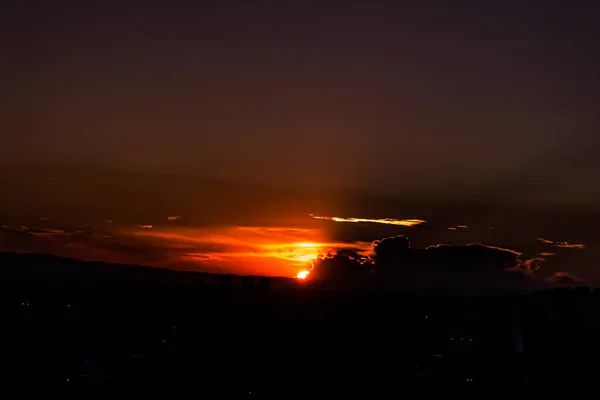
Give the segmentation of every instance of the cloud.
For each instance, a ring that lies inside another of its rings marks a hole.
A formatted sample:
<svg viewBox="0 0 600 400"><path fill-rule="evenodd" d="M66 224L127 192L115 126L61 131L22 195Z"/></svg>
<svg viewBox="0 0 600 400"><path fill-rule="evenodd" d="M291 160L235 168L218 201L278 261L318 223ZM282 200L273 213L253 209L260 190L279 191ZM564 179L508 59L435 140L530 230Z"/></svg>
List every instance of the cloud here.
<svg viewBox="0 0 600 400"><path fill-rule="evenodd" d="M534 258L521 261L515 266L507 269L507 271L516 272L526 276L535 276L536 271L537 271L541 268L540 264L546 261L546 259L541 257Z"/></svg>
<svg viewBox="0 0 600 400"><path fill-rule="evenodd" d="M327 241L321 230L309 228L251 226L225 226L223 227L197 228L187 227L163 227L151 230L136 230L123 233L139 238L152 245L167 249L174 258L197 261L199 269L205 266L216 266L220 268L237 268L238 273L284 276L295 277L299 271L310 268L314 260L345 250L357 253L370 250L370 242L344 243Z"/></svg>
<svg viewBox="0 0 600 400"><path fill-rule="evenodd" d="M586 246L582 244L571 244L565 241L555 241L547 239L541 238L540 237L536 239L542 243L547 244L554 246L552 247L563 248L584 249L586 248Z"/></svg>
<svg viewBox="0 0 600 400"><path fill-rule="evenodd" d="M316 216L311 214L310 216L315 219L327 220L337 222L362 223L372 223L389 225L406 226L410 227L422 224L426 222L425 220L415 219L407 219L401 220L388 218L378 219L352 218L334 217L320 216Z"/></svg>
<svg viewBox="0 0 600 400"><path fill-rule="evenodd" d="M334 280L378 281L384 284L425 285L437 280L436 284L450 286L463 285L470 280L475 285L488 277L493 285L496 276L505 276L507 280L511 279L507 272L516 269L523 274L532 273L540 266L533 260L524 263L520 258L522 253L514 250L482 244L452 245L436 245L423 248L413 248L406 236L393 236L372 242L371 257L366 257L361 254L344 251L339 252L332 256L318 259L315 263L309 279Z"/></svg>
<svg viewBox="0 0 600 400"><path fill-rule="evenodd" d="M152 229L154 228L153 225L147 224L140 224L139 227L143 229Z"/></svg>
<svg viewBox="0 0 600 400"><path fill-rule="evenodd" d="M108 224L113 224L114 222L113 220L105 219L104 222Z"/></svg>
<svg viewBox="0 0 600 400"><path fill-rule="evenodd" d="M424 265L430 268L448 268L455 269L478 268L486 266L501 267L513 267L518 264L518 259L522 253L513 250L476 243L464 245L450 245L440 244L427 247L423 249L417 248L412 248L409 239L404 236L394 236L372 242L377 268L400 268L406 265Z"/></svg>
<svg viewBox="0 0 600 400"><path fill-rule="evenodd" d="M565 272L557 272L550 276L545 278L548 282L559 284L564 284L566 285L579 284L583 283L583 279L577 277L569 273Z"/></svg>
<svg viewBox="0 0 600 400"><path fill-rule="evenodd" d="M313 263L313 267L310 272L310 279L322 281L332 281L334 282L359 279L369 272L372 268L372 260L363 257L350 251L341 251L334 255L319 258Z"/></svg>
<svg viewBox="0 0 600 400"><path fill-rule="evenodd" d="M168 220L170 221L174 221L179 219L182 217L180 216L168 216Z"/></svg>
<svg viewBox="0 0 600 400"><path fill-rule="evenodd" d="M574 283L578 278L563 273L546 278L538 275L546 258L540 257L524 260L520 252L511 249L483 244L449 245L441 244L425 247L413 247L406 236L392 236L370 242L341 242L329 240L326 231L322 229L281 226L225 226L197 227L163 226L141 229L135 226L101 225L110 231L100 232L59 227L31 227L23 225L3 225L0 231L2 235L2 250L40 252L89 260L148 265L178 269L258 275L295 277L299 271L311 269L308 281L349 282L377 282L385 284L401 284L410 289L430 285L435 288L443 286L461 288L468 284L476 286L487 279L492 284L510 279L539 284L562 283L570 277Z"/></svg>
<svg viewBox="0 0 600 400"><path fill-rule="evenodd" d="M182 256L186 257L190 257L190 258L207 260L210 259L210 256L204 254L192 253L186 253Z"/></svg>
<svg viewBox="0 0 600 400"><path fill-rule="evenodd" d="M10 251L43 253L76 258L89 261L101 261L121 263L157 265L167 260L168 251L148 244L130 237L119 237L110 233L79 230L71 230L52 228L43 228L3 225L1 231L5 234L0 245L0 251Z"/></svg>
<svg viewBox="0 0 600 400"><path fill-rule="evenodd" d="M22 225L18 226L12 225L2 225L2 227L4 230L16 232L25 232L29 230L29 227Z"/></svg>
<svg viewBox="0 0 600 400"><path fill-rule="evenodd" d="M18 226L2 225L3 230L11 232L22 232L33 235L37 235L41 236L46 235L68 235L71 233L61 229L47 228L33 227L29 227L22 225Z"/></svg>

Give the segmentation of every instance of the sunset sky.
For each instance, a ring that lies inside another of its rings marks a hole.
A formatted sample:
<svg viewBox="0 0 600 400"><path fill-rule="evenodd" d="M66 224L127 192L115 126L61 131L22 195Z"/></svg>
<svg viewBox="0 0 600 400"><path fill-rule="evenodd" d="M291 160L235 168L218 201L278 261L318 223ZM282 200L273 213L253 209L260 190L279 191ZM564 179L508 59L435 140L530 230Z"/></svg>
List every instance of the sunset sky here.
<svg viewBox="0 0 600 400"><path fill-rule="evenodd" d="M600 196L600 97L599 6L593 2L480 1L201 1L51 1L4 1L0 15L2 92L0 114L0 250L44 252L81 258L204 271L293 276L310 265L314 257L343 250L373 255L372 241L405 234L418 249L441 243L462 245L474 242L519 251L523 263L543 256L538 268L520 279L534 278L547 283L566 273L590 283L600 282L596 269Z"/></svg>

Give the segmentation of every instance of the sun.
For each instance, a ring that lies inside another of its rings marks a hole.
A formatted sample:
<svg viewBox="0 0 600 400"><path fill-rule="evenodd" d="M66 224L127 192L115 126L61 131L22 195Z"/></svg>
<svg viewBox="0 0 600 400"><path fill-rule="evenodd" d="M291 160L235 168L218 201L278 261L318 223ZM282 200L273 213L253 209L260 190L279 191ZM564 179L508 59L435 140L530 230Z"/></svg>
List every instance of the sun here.
<svg viewBox="0 0 600 400"><path fill-rule="evenodd" d="M307 278L307 277L310 273L309 271L303 270L298 273L296 277L301 280L303 280Z"/></svg>

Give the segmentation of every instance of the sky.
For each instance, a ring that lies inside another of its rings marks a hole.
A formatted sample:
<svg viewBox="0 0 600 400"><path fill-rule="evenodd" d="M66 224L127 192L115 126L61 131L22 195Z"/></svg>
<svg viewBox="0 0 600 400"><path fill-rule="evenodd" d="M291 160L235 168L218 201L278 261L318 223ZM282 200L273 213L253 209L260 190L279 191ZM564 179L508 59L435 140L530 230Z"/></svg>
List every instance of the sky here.
<svg viewBox="0 0 600 400"><path fill-rule="evenodd" d="M188 253L197 255L191 268L290 275L297 267L268 268L240 249L240 259L208 265L185 238L223 236L270 254L269 243L319 242L327 249L359 247L372 251L371 241L401 234L422 248L445 241L460 244L479 242L529 251L526 257L535 257L542 238L586 244L586 254L591 254L596 207L600 203L599 124L597 111L600 107L599 6L591 1L438 1L178 1L35 1L4 1L0 18L2 85L0 117L0 156L7 195L2 199L3 249L48 250L45 246L16 239L15 227L97 232L121 244L144 243L135 255L124 256L109 246L96 254L102 259L172 266ZM318 220L310 216L373 219L420 219L427 222L411 227L375 223ZM468 220L480 224L480 230L447 230ZM588 256L585 271L577 258L578 273L594 277ZM503 232L490 236L489 225L505 225Z"/></svg>

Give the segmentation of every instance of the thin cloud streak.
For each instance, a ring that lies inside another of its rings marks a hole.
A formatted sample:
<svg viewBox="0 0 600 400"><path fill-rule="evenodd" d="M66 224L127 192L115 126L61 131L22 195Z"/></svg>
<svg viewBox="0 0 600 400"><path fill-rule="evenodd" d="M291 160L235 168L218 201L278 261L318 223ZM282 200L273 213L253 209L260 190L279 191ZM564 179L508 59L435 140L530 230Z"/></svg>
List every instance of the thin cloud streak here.
<svg viewBox="0 0 600 400"><path fill-rule="evenodd" d="M542 243L552 245L553 247L562 248L584 249L586 248L586 246L582 244L571 244L565 241L555 241L547 239L542 238L538 238L536 239Z"/></svg>
<svg viewBox="0 0 600 400"><path fill-rule="evenodd" d="M415 219L406 219L400 220L388 218L378 219L356 218L333 217L323 216L317 216L311 214L310 216L315 219L327 220L337 222L364 223L372 223L389 225L404 226L410 227L422 224L426 222L425 220Z"/></svg>

